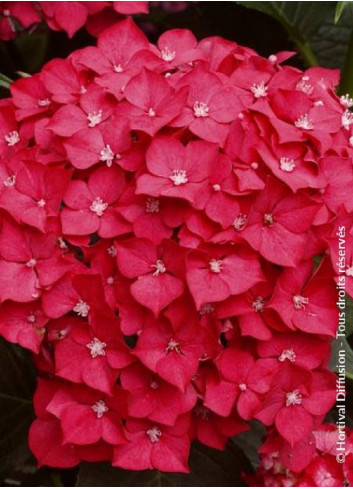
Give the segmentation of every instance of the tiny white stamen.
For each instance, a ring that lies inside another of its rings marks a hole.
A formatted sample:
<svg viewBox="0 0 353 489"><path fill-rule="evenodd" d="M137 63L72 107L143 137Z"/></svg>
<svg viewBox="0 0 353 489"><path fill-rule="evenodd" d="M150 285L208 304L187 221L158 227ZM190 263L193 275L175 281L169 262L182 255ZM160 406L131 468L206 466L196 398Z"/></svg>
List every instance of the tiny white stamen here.
<svg viewBox="0 0 353 489"><path fill-rule="evenodd" d="M314 101L314 106L323 106L325 105L323 101L321 100L316 100L318 101Z"/></svg>
<svg viewBox="0 0 353 489"><path fill-rule="evenodd" d="M198 118L202 117L203 118L208 117L209 113L209 107L206 103L197 101L196 100L193 106L194 116Z"/></svg>
<svg viewBox="0 0 353 489"><path fill-rule="evenodd" d="M148 116L151 117L155 117L156 115L156 113L154 109L153 108L149 108L148 112Z"/></svg>
<svg viewBox="0 0 353 489"><path fill-rule="evenodd" d="M85 94L87 91L86 87L82 85L80 87L80 94Z"/></svg>
<svg viewBox="0 0 353 489"><path fill-rule="evenodd" d="M296 84L296 90L301 91L307 94L311 94L313 92L314 88L312 84L311 84L307 82L311 79L310 78L309 76L303 76L300 81Z"/></svg>
<svg viewBox="0 0 353 489"><path fill-rule="evenodd" d="M166 47L161 50L161 57L164 61L169 62L173 61L174 60L176 55L175 51L170 51L168 47Z"/></svg>
<svg viewBox="0 0 353 489"><path fill-rule="evenodd" d="M295 295L293 298L293 300L294 308L298 310L301 309L305 309L305 306L309 303L309 299L300 295Z"/></svg>
<svg viewBox="0 0 353 489"><path fill-rule="evenodd" d="M172 181L175 186L179 186L187 183L188 181L188 179L186 175L186 171L184 170L173 170L173 175L172 175L169 177Z"/></svg>
<svg viewBox="0 0 353 489"><path fill-rule="evenodd" d="M99 160L105 162L108 167L111 167L115 156L109 144L107 144L101 151Z"/></svg>
<svg viewBox="0 0 353 489"><path fill-rule="evenodd" d="M162 274L166 272L166 268L164 264L161 260L157 260L155 264L151 265L152 268L155 268L155 270L152 275L155 276L159 276L157 275Z"/></svg>
<svg viewBox="0 0 353 489"><path fill-rule="evenodd" d="M347 267L346 271L346 275L350 277L353 277L353 265L349 267Z"/></svg>
<svg viewBox="0 0 353 489"><path fill-rule="evenodd" d="M92 341L90 343L86 344L86 347L90 350L91 358L95 358L99 356L105 356L106 354L105 349L107 345L103 342L101 342L98 338L94 337Z"/></svg>
<svg viewBox="0 0 353 489"><path fill-rule="evenodd" d="M75 306L74 305L73 311L77 313L79 317L80 316L83 317L87 317L90 309L90 307L87 303L82 300L79 300Z"/></svg>
<svg viewBox="0 0 353 489"><path fill-rule="evenodd" d="M5 181L4 179L3 185L6 187L13 187L15 185L16 181L16 175L10 175Z"/></svg>
<svg viewBox="0 0 353 489"><path fill-rule="evenodd" d="M162 434L161 430L158 427L154 426L154 427L146 431L146 433L152 443L160 442L159 441L159 440Z"/></svg>
<svg viewBox="0 0 353 489"><path fill-rule="evenodd" d="M257 170L259 166L260 165L256 162L252 162L250 165L253 170Z"/></svg>
<svg viewBox="0 0 353 489"><path fill-rule="evenodd" d="M58 244L61 249L68 249L68 247L66 243L62 237L58 237Z"/></svg>
<svg viewBox="0 0 353 489"><path fill-rule="evenodd" d="M274 215L270 213L266 213L265 215L264 213L264 225L269 227L273 225L275 221L275 219Z"/></svg>
<svg viewBox="0 0 353 489"><path fill-rule="evenodd" d="M278 358L278 360L281 362L285 362L283 361L288 360L293 363L294 363L296 359L296 355L293 349L284 349Z"/></svg>
<svg viewBox="0 0 353 489"><path fill-rule="evenodd" d="M303 114L305 115L301 115L294 123L295 127L306 130L313 130L314 128L312 121L309 118L308 114Z"/></svg>
<svg viewBox="0 0 353 489"><path fill-rule="evenodd" d="M347 130L349 130L350 125L353 124L353 113L351 112L348 109L344 111L341 118L341 123L343 128Z"/></svg>
<svg viewBox="0 0 353 489"><path fill-rule="evenodd" d="M102 121L102 110L97 110L99 111L94 111L88 114L87 117L88 121L88 126L92 128L93 127L100 124Z"/></svg>
<svg viewBox="0 0 353 489"><path fill-rule="evenodd" d="M294 159L292 158L285 157L281 157L280 160L279 165L280 163L280 169L285 172L291 172L295 169L296 165Z"/></svg>
<svg viewBox="0 0 353 489"><path fill-rule="evenodd" d="M278 59L276 55L273 54L269 56L268 59L271 64L276 64Z"/></svg>
<svg viewBox="0 0 353 489"><path fill-rule="evenodd" d="M4 138L8 146L11 146L9 147L16 145L20 140L19 133L16 131L12 131L5 135Z"/></svg>
<svg viewBox="0 0 353 489"><path fill-rule="evenodd" d="M353 146L353 137L352 135L349 139L349 144L352 148Z"/></svg>
<svg viewBox="0 0 353 489"><path fill-rule="evenodd" d="M213 186L213 190L217 192L219 192L221 190L221 186L218 184L214 184Z"/></svg>
<svg viewBox="0 0 353 489"><path fill-rule="evenodd" d="M244 229L246 225L248 218L248 216L244 214L239 214L234 220L233 222L233 226L236 231L240 231Z"/></svg>
<svg viewBox="0 0 353 489"><path fill-rule="evenodd" d="M158 389L159 388L159 384L155 381L152 381L150 384L150 388L154 390Z"/></svg>
<svg viewBox="0 0 353 489"><path fill-rule="evenodd" d="M109 411L109 410L104 401L102 400L100 400L91 406L91 408L99 419L102 418L105 413Z"/></svg>
<svg viewBox="0 0 353 489"><path fill-rule="evenodd" d="M92 203L89 208L92 212L95 212L97 216L101 217L108 206L108 203L104 203L102 199L99 197L97 197Z"/></svg>
<svg viewBox="0 0 353 489"><path fill-rule="evenodd" d="M46 205L46 201L44 199L40 199L37 203L39 207L44 207Z"/></svg>
<svg viewBox="0 0 353 489"><path fill-rule="evenodd" d="M146 209L146 213L158 213L160 209L160 203L159 199L151 197L149 197L148 199L147 197L145 208Z"/></svg>
<svg viewBox="0 0 353 489"><path fill-rule="evenodd" d="M124 71L122 65L120 64L116 65L113 66L114 72L118 73L122 73Z"/></svg>
<svg viewBox="0 0 353 489"><path fill-rule="evenodd" d="M265 84L263 80L260 84L253 84L251 88L250 89L256 99L257 98L266 97L267 95L267 91L268 89Z"/></svg>
<svg viewBox="0 0 353 489"><path fill-rule="evenodd" d="M240 385L239 383L239 390L241 391L245 391L247 389L247 385L245 383L241 383Z"/></svg>
<svg viewBox="0 0 353 489"><path fill-rule="evenodd" d="M107 253L112 257L116 257L117 255L117 250L115 246L113 245L107 248Z"/></svg>
<svg viewBox="0 0 353 489"><path fill-rule="evenodd" d="M179 347L179 344L176 340L172 339L168 342L168 344L166 350L168 352L175 350L177 353L181 354L181 351Z"/></svg>
<svg viewBox="0 0 353 489"><path fill-rule="evenodd" d="M343 94L340 98L340 102L343 107L347 108L351 108L353 105L353 98L348 94L344 95Z"/></svg>
<svg viewBox="0 0 353 489"><path fill-rule="evenodd" d="M30 259L27 263L26 261L26 266L30 268L32 268L36 266L37 262L33 257L32 259Z"/></svg>
<svg viewBox="0 0 353 489"><path fill-rule="evenodd" d="M213 312L214 312L214 307L213 305L209 303L206 303L201 305L199 312L202 315L209 314Z"/></svg>
<svg viewBox="0 0 353 489"><path fill-rule="evenodd" d="M9 9L4 9L2 12L3 16L7 17L11 15L11 13Z"/></svg>
<svg viewBox="0 0 353 489"><path fill-rule="evenodd" d="M288 392L286 395L286 406L288 407L292 405L300 405L302 402L302 396L299 391L298 389L297 389L292 392Z"/></svg>
<svg viewBox="0 0 353 489"><path fill-rule="evenodd" d="M265 308L265 301L263 297L259 296L252 302L252 305L253 309L257 312L263 312Z"/></svg>
<svg viewBox="0 0 353 489"><path fill-rule="evenodd" d="M214 273L220 273L222 270L222 260L211 259L209 262L209 266L211 271Z"/></svg>
<svg viewBox="0 0 353 489"><path fill-rule="evenodd" d="M27 317L27 322L29 323L33 323L31 324L35 323L36 319L35 315L33 313L31 314Z"/></svg>
<svg viewBox="0 0 353 489"><path fill-rule="evenodd" d="M114 277L111 276L107 278L106 281L107 285L112 285L116 282L115 281Z"/></svg>
<svg viewBox="0 0 353 489"><path fill-rule="evenodd" d="M39 99L37 103L39 107L46 107L50 105L51 103L51 101L47 98L45 99Z"/></svg>

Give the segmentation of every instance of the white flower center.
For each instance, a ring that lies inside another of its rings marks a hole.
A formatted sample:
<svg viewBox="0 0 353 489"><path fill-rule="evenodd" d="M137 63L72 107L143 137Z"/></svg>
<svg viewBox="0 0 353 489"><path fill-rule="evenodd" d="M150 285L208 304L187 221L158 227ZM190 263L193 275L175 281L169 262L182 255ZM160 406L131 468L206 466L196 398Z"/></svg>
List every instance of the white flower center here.
<svg viewBox="0 0 353 489"><path fill-rule="evenodd" d="M179 343L176 340L172 339L168 342L166 350L168 352L175 350L177 353L181 354L181 351L179 347Z"/></svg>
<svg viewBox="0 0 353 489"><path fill-rule="evenodd" d="M247 389L247 385L245 383L241 383L240 385L239 383L239 390L241 391L245 391Z"/></svg>
<svg viewBox="0 0 353 489"><path fill-rule="evenodd" d="M97 197L92 203L89 208L92 212L95 212L97 216L101 217L108 206L108 203L104 203L102 199L99 197Z"/></svg>
<svg viewBox="0 0 353 489"><path fill-rule="evenodd" d="M285 172L292 172L296 166L294 160L294 159L286 157L281 157L280 160L280 169Z"/></svg>
<svg viewBox="0 0 353 489"><path fill-rule="evenodd" d="M5 181L4 179L3 185L6 187L13 187L15 185L16 181L16 176L14 175L10 175Z"/></svg>
<svg viewBox="0 0 353 489"><path fill-rule="evenodd" d="M151 442L154 443L159 442L162 434L161 430L157 427L155 426L150 429L147 430L146 433Z"/></svg>
<svg viewBox="0 0 353 489"><path fill-rule="evenodd" d="M147 198L145 207L146 211L146 213L158 213L160 209L160 200L152 197L148 197L150 198Z"/></svg>
<svg viewBox="0 0 353 489"><path fill-rule="evenodd" d="M215 184L213 185L213 189L215 192L219 192L221 190L221 186L219 184Z"/></svg>
<svg viewBox="0 0 353 489"><path fill-rule="evenodd" d="M309 84L310 77L308 76L303 76L300 81L296 84L296 90L301 91L307 94L311 94L312 93L314 88L312 84L310 82Z"/></svg>
<svg viewBox="0 0 353 489"><path fill-rule="evenodd" d="M348 109L344 111L341 118L341 123L343 128L347 130L349 130L350 125L353 124L353 113L351 112Z"/></svg>
<svg viewBox="0 0 353 489"><path fill-rule="evenodd" d="M122 65L120 64L116 65L114 65L113 68L114 72L118 73L122 73L124 71Z"/></svg>
<svg viewBox="0 0 353 489"><path fill-rule="evenodd" d="M294 308L298 310L301 309L305 309L305 306L309 303L309 299L300 295L295 295L293 298L293 300Z"/></svg>
<svg viewBox="0 0 353 489"><path fill-rule="evenodd" d="M302 402L302 396L299 391L298 389L297 389L292 392L288 392L286 395L286 406L288 407L292 405L300 405Z"/></svg>
<svg viewBox="0 0 353 489"><path fill-rule="evenodd" d="M348 94L344 95L343 94L340 98L340 102L343 107L347 108L351 108L353 105L353 98Z"/></svg>
<svg viewBox="0 0 353 489"><path fill-rule="evenodd" d="M222 270L222 260L211 259L209 262L209 266L211 271L214 273L220 273Z"/></svg>
<svg viewBox="0 0 353 489"><path fill-rule="evenodd" d="M295 127L306 130L313 130L314 128L312 121L309 118L308 114L303 114L305 115L301 115L294 123Z"/></svg>
<svg viewBox="0 0 353 489"><path fill-rule="evenodd" d="M203 118L208 117L209 113L209 108L207 104L203 102L195 101L194 105L193 106L194 116L198 118L202 117Z"/></svg>
<svg viewBox="0 0 353 489"><path fill-rule="evenodd" d="M214 307L213 305L209 303L204 303L200 308L199 313L202 315L209 314L213 312L214 311Z"/></svg>
<svg viewBox="0 0 353 489"><path fill-rule="evenodd" d="M32 259L30 259L27 263L26 261L26 266L32 268L36 266L37 262L33 257Z"/></svg>
<svg viewBox="0 0 353 489"><path fill-rule="evenodd" d="M41 107L46 107L50 105L51 103L51 101L47 98L45 99L39 99L37 102L38 106Z"/></svg>
<svg viewBox="0 0 353 489"><path fill-rule="evenodd" d="M32 324L35 323L36 319L35 315L32 312L27 318L27 322Z"/></svg>
<svg viewBox="0 0 353 489"><path fill-rule="evenodd" d="M252 302L252 306L255 311L258 312L263 312L265 308L265 301L263 297L259 296Z"/></svg>
<svg viewBox="0 0 353 489"><path fill-rule="evenodd" d="M263 81L259 84L253 84L251 88L250 89L256 99L257 98L266 97L268 88L265 85L264 81Z"/></svg>
<svg viewBox="0 0 353 489"><path fill-rule="evenodd" d="M107 248L107 250L108 254L112 257L116 257L117 255L117 250L115 246L113 245Z"/></svg>
<svg viewBox="0 0 353 489"><path fill-rule="evenodd" d="M39 207L44 207L46 205L46 201L44 199L40 199L37 203Z"/></svg>
<svg viewBox="0 0 353 489"><path fill-rule="evenodd" d="M169 177L172 181L175 186L179 186L187 183L188 181L188 179L186 175L186 171L184 170L173 170L173 175L172 175Z"/></svg>
<svg viewBox="0 0 353 489"><path fill-rule="evenodd" d="M321 100L316 100L318 101L314 101L314 106L323 106L325 105L323 101Z"/></svg>
<svg viewBox="0 0 353 489"><path fill-rule="evenodd" d="M233 226L236 231L240 231L244 229L246 225L248 217L247 215L243 214L239 214L235 219L233 222Z"/></svg>
<svg viewBox="0 0 353 489"><path fill-rule="evenodd" d="M106 281L107 285L112 285L116 282L115 281L114 277L111 276L107 278Z"/></svg>
<svg viewBox="0 0 353 489"><path fill-rule="evenodd" d="M149 108L148 112L148 116L151 117L151 118L156 116L156 113L154 109L153 108Z"/></svg>
<svg viewBox="0 0 353 489"><path fill-rule="evenodd" d="M102 122L102 110L100 109L101 110L90 112L87 116L88 122L89 120L88 125L90 127L94 127Z"/></svg>
<svg viewBox="0 0 353 489"><path fill-rule="evenodd" d="M153 380L150 384L150 388L154 390L158 389L159 388L159 384L155 381Z"/></svg>
<svg viewBox="0 0 353 489"><path fill-rule="evenodd" d="M82 300L79 300L73 309L73 311L77 313L79 317L80 316L83 317L87 317L90 309L90 307L87 303Z"/></svg>
<svg viewBox="0 0 353 489"><path fill-rule="evenodd" d="M346 274L347 276L352 277L353 277L353 265L349 267L347 267Z"/></svg>
<svg viewBox="0 0 353 489"><path fill-rule="evenodd" d="M276 55L272 54L268 57L269 62L272 64L276 64L278 59Z"/></svg>
<svg viewBox="0 0 353 489"><path fill-rule="evenodd" d="M97 418L102 418L105 413L109 411L109 410L107 406L103 400L100 400L91 406L91 408L95 414L96 413Z"/></svg>
<svg viewBox="0 0 353 489"><path fill-rule="evenodd" d="M170 51L168 47L166 47L161 50L161 57L164 61L169 62L173 61L174 60L176 55L175 51Z"/></svg>
<svg viewBox="0 0 353 489"><path fill-rule="evenodd" d="M157 260L155 264L151 265L151 267L155 269L155 270L152 275L155 276L159 276L157 275L162 274L166 272L166 268L162 260Z"/></svg>
<svg viewBox="0 0 353 489"><path fill-rule="evenodd" d="M263 219L264 225L269 227L273 225L275 221L275 218L273 214L271 213L268 213L264 214L264 221Z"/></svg>
<svg viewBox="0 0 353 489"><path fill-rule="evenodd" d="M294 363L296 359L296 355L293 349L284 349L278 358L278 360L281 362L285 362L283 361L288 360L293 363Z"/></svg>
<svg viewBox="0 0 353 489"><path fill-rule="evenodd" d="M95 358L99 356L104 356L106 355L105 351L106 345L107 347L106 343L100 341L98 338L94 337L92 341L85 346L90 350L91 358Z"/></svg>
<svg viewBox="0 0 353 489"><path fill-rule="evenodd" d="M110 167L112 166L112 163L114 159L114 154L109 144L107 144L101 151L99 160L105 162L106 162L107 166Z"/></svg>
<svg viewBox="0 0 353 489"><path fill-rule="evenodd" d="M4 138L8 146L13 146L17 144L20 140L19 133L16 131L12 131L5 135Z"/></svg>

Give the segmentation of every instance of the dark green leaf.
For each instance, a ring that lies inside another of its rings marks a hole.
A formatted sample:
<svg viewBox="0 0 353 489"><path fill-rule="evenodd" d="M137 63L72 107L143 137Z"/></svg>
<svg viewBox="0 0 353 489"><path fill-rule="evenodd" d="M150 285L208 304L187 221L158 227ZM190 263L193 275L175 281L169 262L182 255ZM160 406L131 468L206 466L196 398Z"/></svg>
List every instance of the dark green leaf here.
<svg viewBox="0 0 353 489"><path fill-rule="evenodd" d="M332 342L331 370L337 372L340 364L339 362L339 358L344 356L345 360L346 377L353 379L353 351L345 336L341 336Z"/></svg>
<svg viewBox="0 0 353 489"><path fill-rule="evenodd" d="M24 351L0 338L0 370L1 374L0 381L0 478L11 478L14 473L23 470L28 470L28 464L31 460L31 456L27 444L27 439L29 426L33 418L32 399L34 384L34 371L29 356Z"/></svg>
<svg viewBox="0 0 353 489"><path fill-rule="evenodd" d="M258 421L250 422L251 426L251 429L240 434L233 438L235 445L239 447L250 462L254 470L256 469L259 463L260 459L258 451L259 448L262 444L266 434L266 430L264 426Z"/></svg>
<svg viewBox="0 0 353 489"><path fill-rule="evenodd" d="M336 25L333 18L328 16L322 23L317 30L311 40L311 46L321 65L330 68L342 68L345 58L349 41L353 28L353 5L351 2L345 9L338 23ZM330 4L334 2L326 2Z"/></svg>
<svg viewBox="0 0 353 489"><path fill-rule="evenodd" d="M346 338L350 337L353 333L353 299L346 295L346 306L345 310L346 316L346 325L345 323L346 329Z"/></svg>
<svg viewBox="0 0 353 489"><path fill-rule="evenodd" d="M48 45L49 33L47 30L42 32L30 33L24 33L16 38L14 42L17 52L21 60L21 67L24 67L26 72L30 73L34 73L40 70L44 62Z"/></svg>
<svg viewBox="0 0 353 489"><path fill-rule="evenodd" d="M214 450L197 444L193 447L190 458L190 474L177 474L163 473L153 470L143 471L139 472L135 471L130 471L114 468L110 464L100 463L95 464L89 463L85 463L80 466L77 486L82 487L92 486L95 487L119 487L123 486L132 487L141 486L145 487L168 486L177 486L188 487L195 486L200 487L205 486L228 487L243 487L244 484L241 478L241 472L251 470L250 464L242 453L240 449L236 447L230 442L225 451Z"/></svg>

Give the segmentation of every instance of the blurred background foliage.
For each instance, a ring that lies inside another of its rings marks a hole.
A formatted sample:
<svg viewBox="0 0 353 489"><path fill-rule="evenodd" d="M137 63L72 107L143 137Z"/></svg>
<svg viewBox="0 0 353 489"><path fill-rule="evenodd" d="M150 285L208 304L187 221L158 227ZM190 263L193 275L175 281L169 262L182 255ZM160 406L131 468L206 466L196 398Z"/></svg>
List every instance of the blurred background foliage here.
<svg viewBox="0 0 353 489"><path fill-rule="evenodd" d="M268 56L279 51L297 51L298 55L290 59L289 63L300 68L316 65L340 69L342 73L340 92L353 94L353 2L318 1L292 2L273 2L229 1L201 2L150 2L150 14L135 16L136 21L152 41L156 41L161 33L170 28L189 28L199 40L207 36L218 35L254 49L264 56ZM226 452L222 452L195 445L191 455L192 474L161 474L155 471L133 472L113 468L106 464L83 464L78 468L67 470L43 468L37 469L27 445L28 430L34 415L31 401L35 385L35 372L29 355L16 346L11 345L0 339L0 486L129 486L209 486L240 487L244 484L241 479L241 473L256 465L258 448L264 433L258 423L250 431L229 442ZM75 50L96 42L83 28L71 40L62 32L49 31L44 24L33 29L21 32L14 40L0 43L0 96L5 97L9 96L8 84L23 73L34 73L42 68L44 63L56 57L65 57ZM353 427L353 352L353 300L347 299L347 398L348 421ZM337 416L333 410L329 417L334 423ZM335 347L331 364L335 365Z"/></svg>

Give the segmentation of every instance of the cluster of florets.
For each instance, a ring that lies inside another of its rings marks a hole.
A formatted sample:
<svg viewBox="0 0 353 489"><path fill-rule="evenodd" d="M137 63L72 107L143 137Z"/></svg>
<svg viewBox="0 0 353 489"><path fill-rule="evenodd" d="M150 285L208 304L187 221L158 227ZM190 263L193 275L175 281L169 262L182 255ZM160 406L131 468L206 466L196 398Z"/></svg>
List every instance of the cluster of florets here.
<svg viewBox="0 0 353 489"><path fill-rule="evenodd" d="M57 2L49 1L0 1L0 39L5 41L15 38L18 33L24 30L34 30L42 21L51 29L55 31L65 31L70 38L82 27L86 27L89 33L96 36L103 30L117 22L127 15L145 13L149 13L148 1L61 1Z"/></svg>
<svg viewBox="0 0 353 489"><path fill-rule="evenodd" d="M188 453L193 439L220 450L230 438L247 429L251 420L260 420L269 430L266 453L282 467L303 469L318 458L311 441L335 401L335 375L329 371L330 343L338 327L337 288L344 276L347 292L353 293L352 217L353 213L353 130L352 99L335 95L339 73L314 67L304 72L279 64L292 54L283 52L265 59L251 50L214 36L198 42L188 30L172 30L163 34L155 47L128 18L100 35L97 46L74 52L67 60L51 60L38 75L16 81L11 88L12 97L0 103L1 190L0 197L2 228L0 239L0 331L5 338L33 351L40 376L34 401L37 417L30 430L30 446L40 464L69 468L82 460L107 460L119 467L136 470L154 468L164 471L188 471ZM346 241L345 262L339 254L338 239Z"/></svg>

